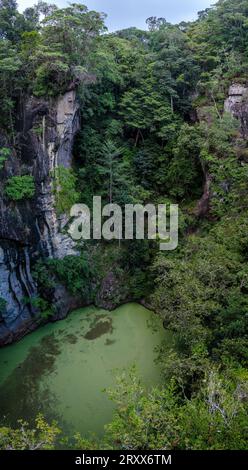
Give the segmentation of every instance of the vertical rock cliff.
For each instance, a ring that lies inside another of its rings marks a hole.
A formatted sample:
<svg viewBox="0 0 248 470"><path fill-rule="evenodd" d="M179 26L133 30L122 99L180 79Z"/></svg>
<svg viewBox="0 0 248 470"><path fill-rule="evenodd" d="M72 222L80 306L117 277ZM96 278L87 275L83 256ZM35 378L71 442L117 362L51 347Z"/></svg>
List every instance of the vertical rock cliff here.
<svg viewBox="0 0 248 470"><path fill-rule="evenodd" d="M248 88L241 84L236 83L232 85L229 89L229 95L225 102L224 108L226 112L230 113L236 118L240 121L242 137L246 140L248 137Z"/></svg>
<svg viewBox="0 0 248 470"><path fill-rule="evenodd" d="M31 273L31 263L40 257L48 256L60 258L76 252L73 241L61 232L66 221L65 217L58 218L55 210L52 180L52 171L59 166L70 167L72 160L72 149L74 137L80 127L79 109L76 99L75 91L71 90L57 100L46 102L32 97L21 101L18 106L15 134L15 141L10 145L5 135L0 135L0 147L7 147L11 150L9 157L0 173L0 297L6 301L6 306L0 316L0 345L6 344L21 336L26 332L35 328L39 320L39 314L36 309L24 302L24 298L37 296L37 289ZM25 175L33 175L35 183L35 194L32 199L15 202L7 199L4 190L7 179L15 175ZM70 300L56 293L55 303L58 302L58 316L68 313Z"/></svg>

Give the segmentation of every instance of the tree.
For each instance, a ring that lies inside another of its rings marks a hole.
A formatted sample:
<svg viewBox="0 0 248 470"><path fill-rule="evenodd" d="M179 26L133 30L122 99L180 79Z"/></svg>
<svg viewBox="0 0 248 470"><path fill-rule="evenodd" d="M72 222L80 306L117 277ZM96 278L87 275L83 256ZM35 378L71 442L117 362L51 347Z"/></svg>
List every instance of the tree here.
<svg viewBox="0 0 248 470"><path fill-rule="evenodd" d="M120 166L119 161L123 153L123 149L117 147L110 139L103 144L102 151L102 157L100 161L99 170L100 175L107 178L108 189L107 191L109 204L112 204L115 191L119 189L118 186L120 173L118 172Z"/></svg>
<svg viewBox="0 0 248 470"><path fill-rule="evenodd" d="M56 277L74 296L78 296L84 299L88 302L91 301L92 287L92 277L96 275L94 268L92 269L86 254L85 253L79 256L67 256L62 259L54 259L48 260L47 265L49 272L56 276Z"/></svg>
<svg viewBox="0 0 248 470"><path fill-rule="evenodd" d="M18 427L16 429L4 426L0 426L0 449L3 450L51 450L55 448L57 438L61 432L54 421L51 425L47 423L42 415L39 415L35 421L35 426L31 428L27 422L20 420L18 422Z"/></svg>
<svg viewBox="0 0 248 470"><path fill-rule="evenodd" d="M156 60L153 65L153 75L161 94L166 96L171 105L171 109L180 113L185 117L191 108L190 93L194 90L198 80L200 71L199 66L195 60L186 34L181 31L179 27L169 25L166 29L160 29L151 35L150 42L151 48L156 54Z"/></svg>
<svg viewBox="0 0 248 470"><path fill-rule="evenodd" d="M35 72L36 76L34 86L34 91L38 96L49 95L53 96L59 93L63 93L69 86L74 86L84 82L87 78L90 59L90 53L96 39L101 32L105 30L104 23L104 15L93 11L89 11L85 5L73 4L69 7L64 9L56 9L52 5L48 7L41 4L38 10L46 13L45 17L42 21L41 36L41 40L33 58L35 65Z"/></svg>
<svg viewBox="0 0 248 470"><path fill-rule="evenodd" d="M146 23L148 26L149 31L153 32L160 29L161 28L166 27L168 24L165 18L159 17L161 18L153 17L149 17L146 21Z"/></svg>
<svg viewBox="0 0 248 470"><path fill-rule="evenodd" d="M154 133L164 141L168 141L174 137L177 131L178 117L173 112L169 102L164 100L160 94L153 89L149 81L140 82L140 87L127 91L123 96L120 106L120 114L124 120L126 126L136 131L135 140L135 146L137 146L140 140L144 143L144 132Z"/></svg>
<svg viewBox="0 0 248 470"><path fill-rule="evenodd" d="M79 199L79 194L76 189L77 179L72 169L70 169L60 166L55 169L53 177L54 178L53 183L53 187L55 198L55 203L56 209L59 214L69 213L71 208Z"/></svg>
<svg viewBox="0 0 248 470"><path fill-rule="evenodd" d="M3 167L5 162L10 155L11 153L10 149L5 147L1 147L3 148L0 148L0 171Z"/></svg>
<svg viewBox="0 0 248 470"><path fill-rule="evenodd" d="M116 409L112 423L106 426L106 444L115 449L137 450L141 449L152 450L156 449L177 450L205 450L246 449L248 437L246 427L247 414L248 410L246 400L248 391L247 386L247 381L239 383L232 383L228 378L220 376L217 371L213 369L205 372L205 379L202 383L201 388L190 400L179 396L178 390L173 382L162 388L154 388L146 392L134 369L127 375L124 373L118 377L116 390L109 390L110 398L115 402Z"/></svg>
<svg viewBox="0 0 248 470"><path fill-rule="evenodd" d="M30 28L29 22L26 22L24 16L18 12L16 0L0 0L0 39L4 39L9 41L15 43L19 42L21 38L21 34Z"/></svg>
<svg viewBox="0 0 248 470"><path fill-rule="evenodd" d="M18 73L21 67L21 61L18 56L15 48L11 44L8 40L4 39L0 40L0 92L1 110L1 114L0 121L3 128L8 130L12 134L12 138L14 138L14 119L13 115L14 101L14 97L15 91L18 81Z"/></svg>
<svg viewBox="0 0 248 470"><path fill-rule="evenodd" d="M173 148L173 157L168 165L167 180L167 185L170 195L177 198L183 198L196 197L201 195L203 183L203 170L200 156L201 148L203 144L203 141L200 133L196 126L189 126L188 124L184 124L181 128L176 142Z"/></svg>
<svg viewBox="0 0 248 470"><path fill-rule="evenodd" d="M76 65L81 65L83 59L89 52L89 48L93 41L99 34L105 30L104 21L106 15L93 11L89 11L85 5L73 4L69 7L64 9L59 9L55 10L48 16L42 22L44 26L43 32L44 40L44 44L54 48L59 47L62 53L67 56L71 64Z"/></svg>
<svg viewBox="0 0 248 470"><path fill-rule="evenodd" d="M25 176L14 176L8 179L6 183L5 192L6 196L11 200L16 201L20 201L24 199L29 199L33 197L35 193L35 184L33 176L27 175L23 175Z"/></svg>

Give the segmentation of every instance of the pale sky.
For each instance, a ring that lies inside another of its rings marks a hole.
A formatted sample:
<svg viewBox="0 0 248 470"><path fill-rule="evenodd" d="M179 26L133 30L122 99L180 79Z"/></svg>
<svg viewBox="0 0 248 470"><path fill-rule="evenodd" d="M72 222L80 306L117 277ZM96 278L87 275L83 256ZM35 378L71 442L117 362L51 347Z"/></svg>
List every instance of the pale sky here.
<svg viewBox="0 0 248 470"><path fill-rule="evenodd" d="M108 14L107 25L110 31L113 31L133 26L135 26L141 29L145 29L145 19L151 16L165 17L167 21L174 23L178 23L182 21L189 21L197 18L197 12L209 7L214 4L217 0L122 0L88 0L82 1L71 0L71 3L81 3L87 5L89 9L103 12ZM37 0L17 0L18 2L20 11L35 4ZM62 7L69 4L66 0L48 0L47 3L54 3Z"/></svg>

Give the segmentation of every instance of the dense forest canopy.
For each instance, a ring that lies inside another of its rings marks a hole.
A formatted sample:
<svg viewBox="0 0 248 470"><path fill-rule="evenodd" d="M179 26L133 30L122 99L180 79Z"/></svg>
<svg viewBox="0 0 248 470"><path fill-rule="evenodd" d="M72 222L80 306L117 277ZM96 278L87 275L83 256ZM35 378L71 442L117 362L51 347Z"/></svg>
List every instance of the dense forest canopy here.
<svg viewBox="0 0 248 470"><path fill-rule="evenodd" d="M176 252L159 254L155 243L129 243L113 249L111 254L132 298L138 300L149 294L149 304L161 315L165 326L176 334L174 352L159 351L159 360L163 366L165 387L146 393L132 371L129 378L121 377L116 391L109 392L117 407L113 422L107 426L104 447L127 449L247 449L248 439L247 415L248 385L247 365L248 355L248 300L247 227L248 205L247 165L248 159L247 135L242 132L238 120L223 109L230 85L236 82L245 88L248 84L248 0L219 0L213 7L199 13L197 21L172 25L163 18L150 17L147 21L148 30L142 31L134 27L108 34L104 23L105 15L88 9L82 4L72 4L62 10L43 1L19 14L15 0L0 0L0 127L8 141L8 147L0 150L0 171L8 160L10 149L15 146L16 115L19 102L31 94L41 100L52 101L69 89L76 89L80 105L81 129L75 140L73 170L58 169L57 210L65 213L75 201L91 204L93 195L100 194L106 202L126 203L169 202L180 203L180 246ZM80 257L61 260L44 260L35 267L42 295L51 276L56 276L64 283L72 282L72 293L82 290L80 279L85 279L84 291L89 295L88 285L93 271L83 253ZM57 437L58 428L51 428L38 417L37 435L30 433L30 447L46 433L45 447L52 448ZM32 180L24 183L29 192L23 194L23 181L7 181L6 195L13 200L33 196ZM3 427L0 436L0 447L23 447L21 433ZM76 446L96 448L98 444L86 441L78 435ZM200 202L206 185L208 189L207 207L202 209ZM5 301L0 299L0 313Z"/></svg>

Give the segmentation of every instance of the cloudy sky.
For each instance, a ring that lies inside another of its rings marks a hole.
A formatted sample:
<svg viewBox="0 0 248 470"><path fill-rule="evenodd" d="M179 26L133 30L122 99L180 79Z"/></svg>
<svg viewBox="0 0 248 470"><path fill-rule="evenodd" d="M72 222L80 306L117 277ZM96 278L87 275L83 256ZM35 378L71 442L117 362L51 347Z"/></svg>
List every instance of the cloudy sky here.
<svg viewBox="0 0 248 470"><path fill-rule="evenodd" d="M206 8L215 3L215 0L86 0L78 3L86 4L90 10L91 9L104 12L108 14L107 25L111 31L112 31L132 26L145 29L145 19L151 16L165 17L169 22L176 23L184 20L187 21L197 18L197 12ZM36 0L17 0L19 5L19 9L22 10L36 3ZM60 6L64 6L68 4L67 0L46 0L50 3L55 3ZM76 0L71 0L71 3L76 2Z"/></svg>

